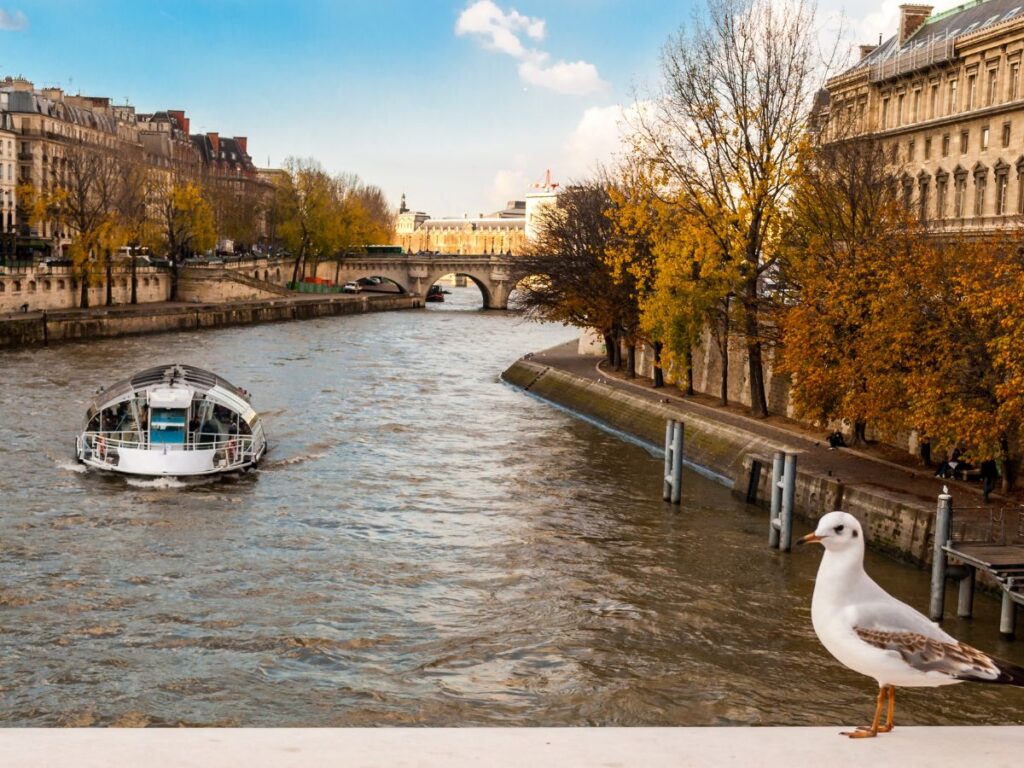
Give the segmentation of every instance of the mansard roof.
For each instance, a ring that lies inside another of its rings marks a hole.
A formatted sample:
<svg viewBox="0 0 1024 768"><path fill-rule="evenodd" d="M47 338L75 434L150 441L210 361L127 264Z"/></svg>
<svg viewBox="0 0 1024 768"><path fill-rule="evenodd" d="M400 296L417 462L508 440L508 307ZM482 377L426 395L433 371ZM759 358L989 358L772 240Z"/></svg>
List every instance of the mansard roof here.
<svg viewBox="0 0 1024 768"><path fill-rule="evenodd" d="M866 66L875 66L916 51L925 56L927 49L947 41L951 42L959 38L1024 15L1024 0L972 0L949 10L929 17L901 46L897 34L891 37L866 56L848 71L858 70Z"/></svg>

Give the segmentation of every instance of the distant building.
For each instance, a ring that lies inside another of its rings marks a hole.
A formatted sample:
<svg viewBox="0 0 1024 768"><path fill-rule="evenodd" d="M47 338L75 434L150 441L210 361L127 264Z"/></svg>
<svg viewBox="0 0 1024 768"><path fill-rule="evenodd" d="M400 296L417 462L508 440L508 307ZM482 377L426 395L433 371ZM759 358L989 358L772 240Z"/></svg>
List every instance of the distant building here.
<svg viewBox="0 0 1024 768"><path fill-rule="evenodd" d="M422 211L412 211L408 209L403 195L396 222L396 240L408 252L416 253L421 251L457 254L500 254L517 255L529 251L529 240L536 236L536 217L539 211L556 201L559 184L551 182L551 174L548 170L543 180L532 185L526 199L509 201L504 209L487 214L436 219Z"/></svg>
<svg viewBox="0 0 1024 768"><path fill-rule="evenodd" d="M480 213L477 217L442 218L434 219L424 212L405 210L404 201L396 220L396 240L408 252L414 253L423 251L457 254L519 254L525 251L525 219L526 203L522 201L509 201L505 209L485 215Z"/></svg>
<svg viewBox="0 0 1024 768"><path fill-rule="evenodd" d="M908 205L913 205L920 219L936 229L965 228L983 231L1021 224L1024 208L1024 92L1021 77L1024 54L1024 3L1019 0L980 0L934 15L928 5L901 5L897 32L879 45L862 45L860 62L827 82L817 105L817 117L826 143L855 135L870 135L894 148L902 174L902 190Z"/></svg>
<svg viewBox="0 0 1024 768"><path fill-rule="evenodd" d="M16 233L17 203L17 139L14 127L13 117L8 113L0 111L0 258L6 255L13 257L13 237Z"/></svg>

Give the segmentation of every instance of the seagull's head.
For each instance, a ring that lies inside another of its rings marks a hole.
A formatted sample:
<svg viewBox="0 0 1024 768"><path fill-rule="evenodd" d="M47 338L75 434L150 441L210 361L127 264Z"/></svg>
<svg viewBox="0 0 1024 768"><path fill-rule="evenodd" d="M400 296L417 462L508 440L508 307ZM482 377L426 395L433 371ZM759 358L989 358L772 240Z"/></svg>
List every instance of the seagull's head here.
<svg viewBox="0 0 1024 768"><path fill-rule="evenodd" d="M798 543L820 543L829 551L838 551L848 549L858 549L862 550L864 541L862 528L859 522L853 515L840 511L835 511L825 515L820 519L814 532L800 539Z"/></svg>

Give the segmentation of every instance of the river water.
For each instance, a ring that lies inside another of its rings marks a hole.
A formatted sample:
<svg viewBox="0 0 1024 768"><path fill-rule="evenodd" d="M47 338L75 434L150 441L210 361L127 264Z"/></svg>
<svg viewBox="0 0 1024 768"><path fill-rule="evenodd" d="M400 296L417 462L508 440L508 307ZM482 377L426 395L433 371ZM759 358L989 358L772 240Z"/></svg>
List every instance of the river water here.
<svg viewBox="0 0 1024 768"><path fill-rule="evenodd" d="M660 502L660 457L499 382L498 375L516 356L572 338L570 329L525 323L515 315L470 311L480 300L473 288L456 290L445 305L423 310L94 342L0 354L0 722L4 725L697 725L861 723L873 708L874 684L838 666L817 643L810 625L810 596L819 550L780 555L766 548L766 512L740 504L725 488L690 472L679 511ZM259 472L215 482L139 481L84 472L71 460L73 436L91 392L142 367L177 360L212 369L253 392L273 445ZM1024 721L1019 691L965 686L899 695L898 716L905 723L999 723ZM1022 661L1021 645L998 640L995 601L979 598L978 619L947 626L982 649ZM927 577L923 572L872 556L868 566L883 584L919 607L927 604Z"/></svg>

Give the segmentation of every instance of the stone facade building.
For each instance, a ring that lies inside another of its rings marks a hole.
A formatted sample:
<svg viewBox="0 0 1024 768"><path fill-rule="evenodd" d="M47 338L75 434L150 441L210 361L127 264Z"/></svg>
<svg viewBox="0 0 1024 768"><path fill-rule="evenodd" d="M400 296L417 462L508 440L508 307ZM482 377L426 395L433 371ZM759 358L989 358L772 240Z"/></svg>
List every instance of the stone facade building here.
<svg viewBox="0 0 1024 768"><path fill-rule="evenodd" d="M7 256L13 257L14 249L14 238L16 234L17 198L17 150L18 146L12 118L9 114L0 112L0 260Z"/></svg>
<svg viewBox="0 0 1024 768"><path fill-rule="evenodd" d="M131 105L114 105L109 98L65 94L60 88L37 88L27 79L7 77L0 82L0 215L0 235L9 224L9 214L13 211L18 238L20 257L43 250L60 253L75 236L59 218L40 222L31 221L27 211L18 208L15 198L7 177L13 175L13 189L20 183L30 184L41 195L54 191L67 175L66 147L72 143L139 158L158 187L169 188L175 180L216 181L240 194L252 194L255 198L269 193L270 185L261 179L248 153L246 137L221 138L218 133L190 134L190 122L184 111L176 109L140 115Z"/></svg>
<svg viewBox="0 0 1024 768"><path fill-rule="evenodd" d="M396 220L395 238L407 253L436 252L450 254L519 254L525 251L526 201L509 201L505 209L486 215L481 213L477 217L445 218L432 219L427 213L407 210L403 201Z"/></svg>
<svg viewBox="0 0 1024 768"><path fill-rule="evenodd" d="M928 5L902 5L897 33L878 46L861 46L861 59L856 65L827 82L819 116L825 119L825 141L851 134L871 134L892 146L901 168L904 197L931 228L989 231L1024 221L1024 89L1022 78L1024 47L1024 3L1019 0L980 0L934 15Z"/></svg>

